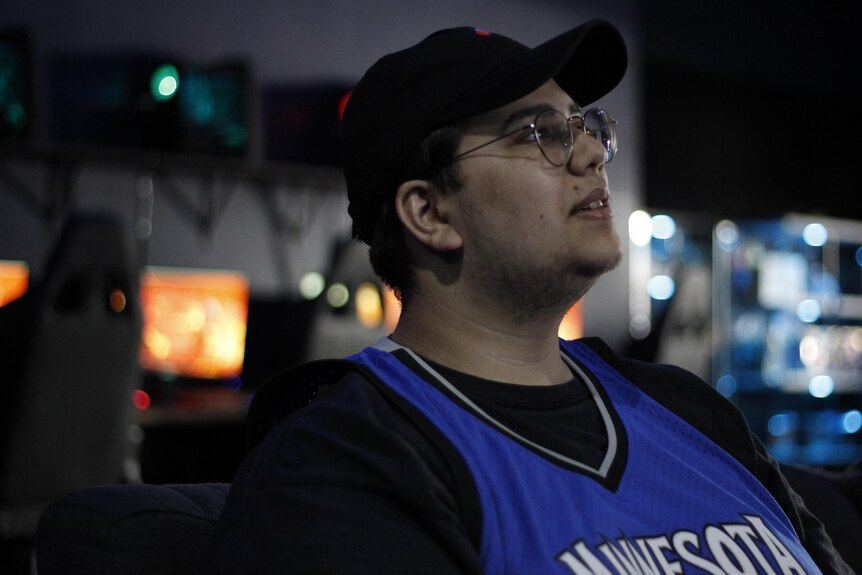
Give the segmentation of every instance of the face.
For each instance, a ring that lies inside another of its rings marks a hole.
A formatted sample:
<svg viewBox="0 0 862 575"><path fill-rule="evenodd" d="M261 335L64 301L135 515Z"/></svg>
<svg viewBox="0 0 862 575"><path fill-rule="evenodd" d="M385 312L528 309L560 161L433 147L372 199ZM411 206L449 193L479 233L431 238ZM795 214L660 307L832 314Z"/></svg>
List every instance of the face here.
<svg viewBox="0 0 862 575"><path fill-rule="evenodd" d="M530 314L549 307L566 308L585 291L599 275L615 267L621 259L620 241L613 227L603 149L599 143L576 130L572 157L568 164L555 167L542 154L528 129L465 155L457 161L462 188L449 197L455 204L451 221L463 240L462 273L486 294L509 300L512 307ZM474 118L459 146L460 153L531 122L540 110L555 109L569 117L576 108L575 102L553 81L549 81L534 92L512 103Z"/></svg>

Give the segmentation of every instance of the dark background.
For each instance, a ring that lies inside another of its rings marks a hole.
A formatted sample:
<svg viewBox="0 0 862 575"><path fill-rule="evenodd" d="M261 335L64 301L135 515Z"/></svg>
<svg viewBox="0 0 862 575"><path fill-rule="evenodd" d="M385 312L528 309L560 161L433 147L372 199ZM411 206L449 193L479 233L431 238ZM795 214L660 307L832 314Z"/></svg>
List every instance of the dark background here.
<svg viewBox="0 0 862 575"><path fill-rule="evenodd" d="M862 52L862 9L859 2L690 2L676 0L642 3L644 74L645 205L655 208L705 212L724 217L776 216L792 210L855 219L862 218L858 171L862 118L859 81Z"/></svg>

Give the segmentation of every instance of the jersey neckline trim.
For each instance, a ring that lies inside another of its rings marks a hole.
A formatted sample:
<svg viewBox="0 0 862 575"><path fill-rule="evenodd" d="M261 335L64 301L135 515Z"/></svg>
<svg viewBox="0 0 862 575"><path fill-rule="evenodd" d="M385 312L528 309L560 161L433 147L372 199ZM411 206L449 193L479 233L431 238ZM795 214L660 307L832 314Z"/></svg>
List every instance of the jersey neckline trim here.
<svg viewBox="0 0 862 575"><path fill-rule="evenodd" d="M592 399L596 405L605 427L608 445L604 458L598 468L583 463L531 440L518 433L489 414L474 402L414 351L393 341L388 337L382 337L373 347L383 352L392 353L400 350L405 353L432 378L441 385L461 403L488 424L494 428L547 458L570 467L594 474L603 479L607 479L619 450L619 442L616 428L608 406L592 380L577 363L561 349L561 357L571 369L576 377L580 378L589 391Z"/></svg>

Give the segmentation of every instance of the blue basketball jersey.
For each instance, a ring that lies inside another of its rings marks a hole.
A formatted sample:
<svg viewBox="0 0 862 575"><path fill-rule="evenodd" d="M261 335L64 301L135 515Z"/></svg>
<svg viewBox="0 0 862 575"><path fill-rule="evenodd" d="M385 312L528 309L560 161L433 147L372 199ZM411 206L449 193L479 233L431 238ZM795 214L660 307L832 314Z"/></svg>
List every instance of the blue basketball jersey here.
<svg viewBox="0 0 862 575"><path fill-rule="evenodd" d="M606 425L608 450L599 466L588 466L518 435L481 409L412 351L386 340L349 358L370 368L378 381L413 406L442 433L462 456L471 473L480 500L482 523L480 554L487 573L521 575L558 573L584 575L691 573L730 574L814 574L820 572L800 542L790 522L768 491L734 458L693 427L652 399L581 343L561 341L562 356L587 385ZM407 353L419 368L411 369L395 355Z"/></svg>

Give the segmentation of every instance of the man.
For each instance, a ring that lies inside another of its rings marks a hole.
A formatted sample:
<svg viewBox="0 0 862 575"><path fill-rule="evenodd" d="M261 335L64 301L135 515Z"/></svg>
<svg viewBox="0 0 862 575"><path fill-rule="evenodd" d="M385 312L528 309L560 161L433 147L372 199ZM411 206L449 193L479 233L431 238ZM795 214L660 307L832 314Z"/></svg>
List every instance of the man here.
<svg viewBox="0 0 862 575"><path fill-rule="evenodd" d="M606 167L616 150L615 125L607 112L583 108L609 92L623 76L627 56L621 36L610 24L594 20L532 50L496 34L466 27L438 32L413 47L380 59L356 86L343 117L342 152L355 235L369 244L372 264L382 279L399 293L404 309L392 336L344 361L303 366L257 397L251 416L264 412L266 421L291 411L277 394L310 388L315 400L277 421L239 471L214 541L211 568L213 572L356 573L442 574L455 573L784 573L849 572L821 527L789 488L737 411L709 386L683 370L622 360L599 341L561 342L555 334L565 311L622 258L613 224Z"/></svg>

